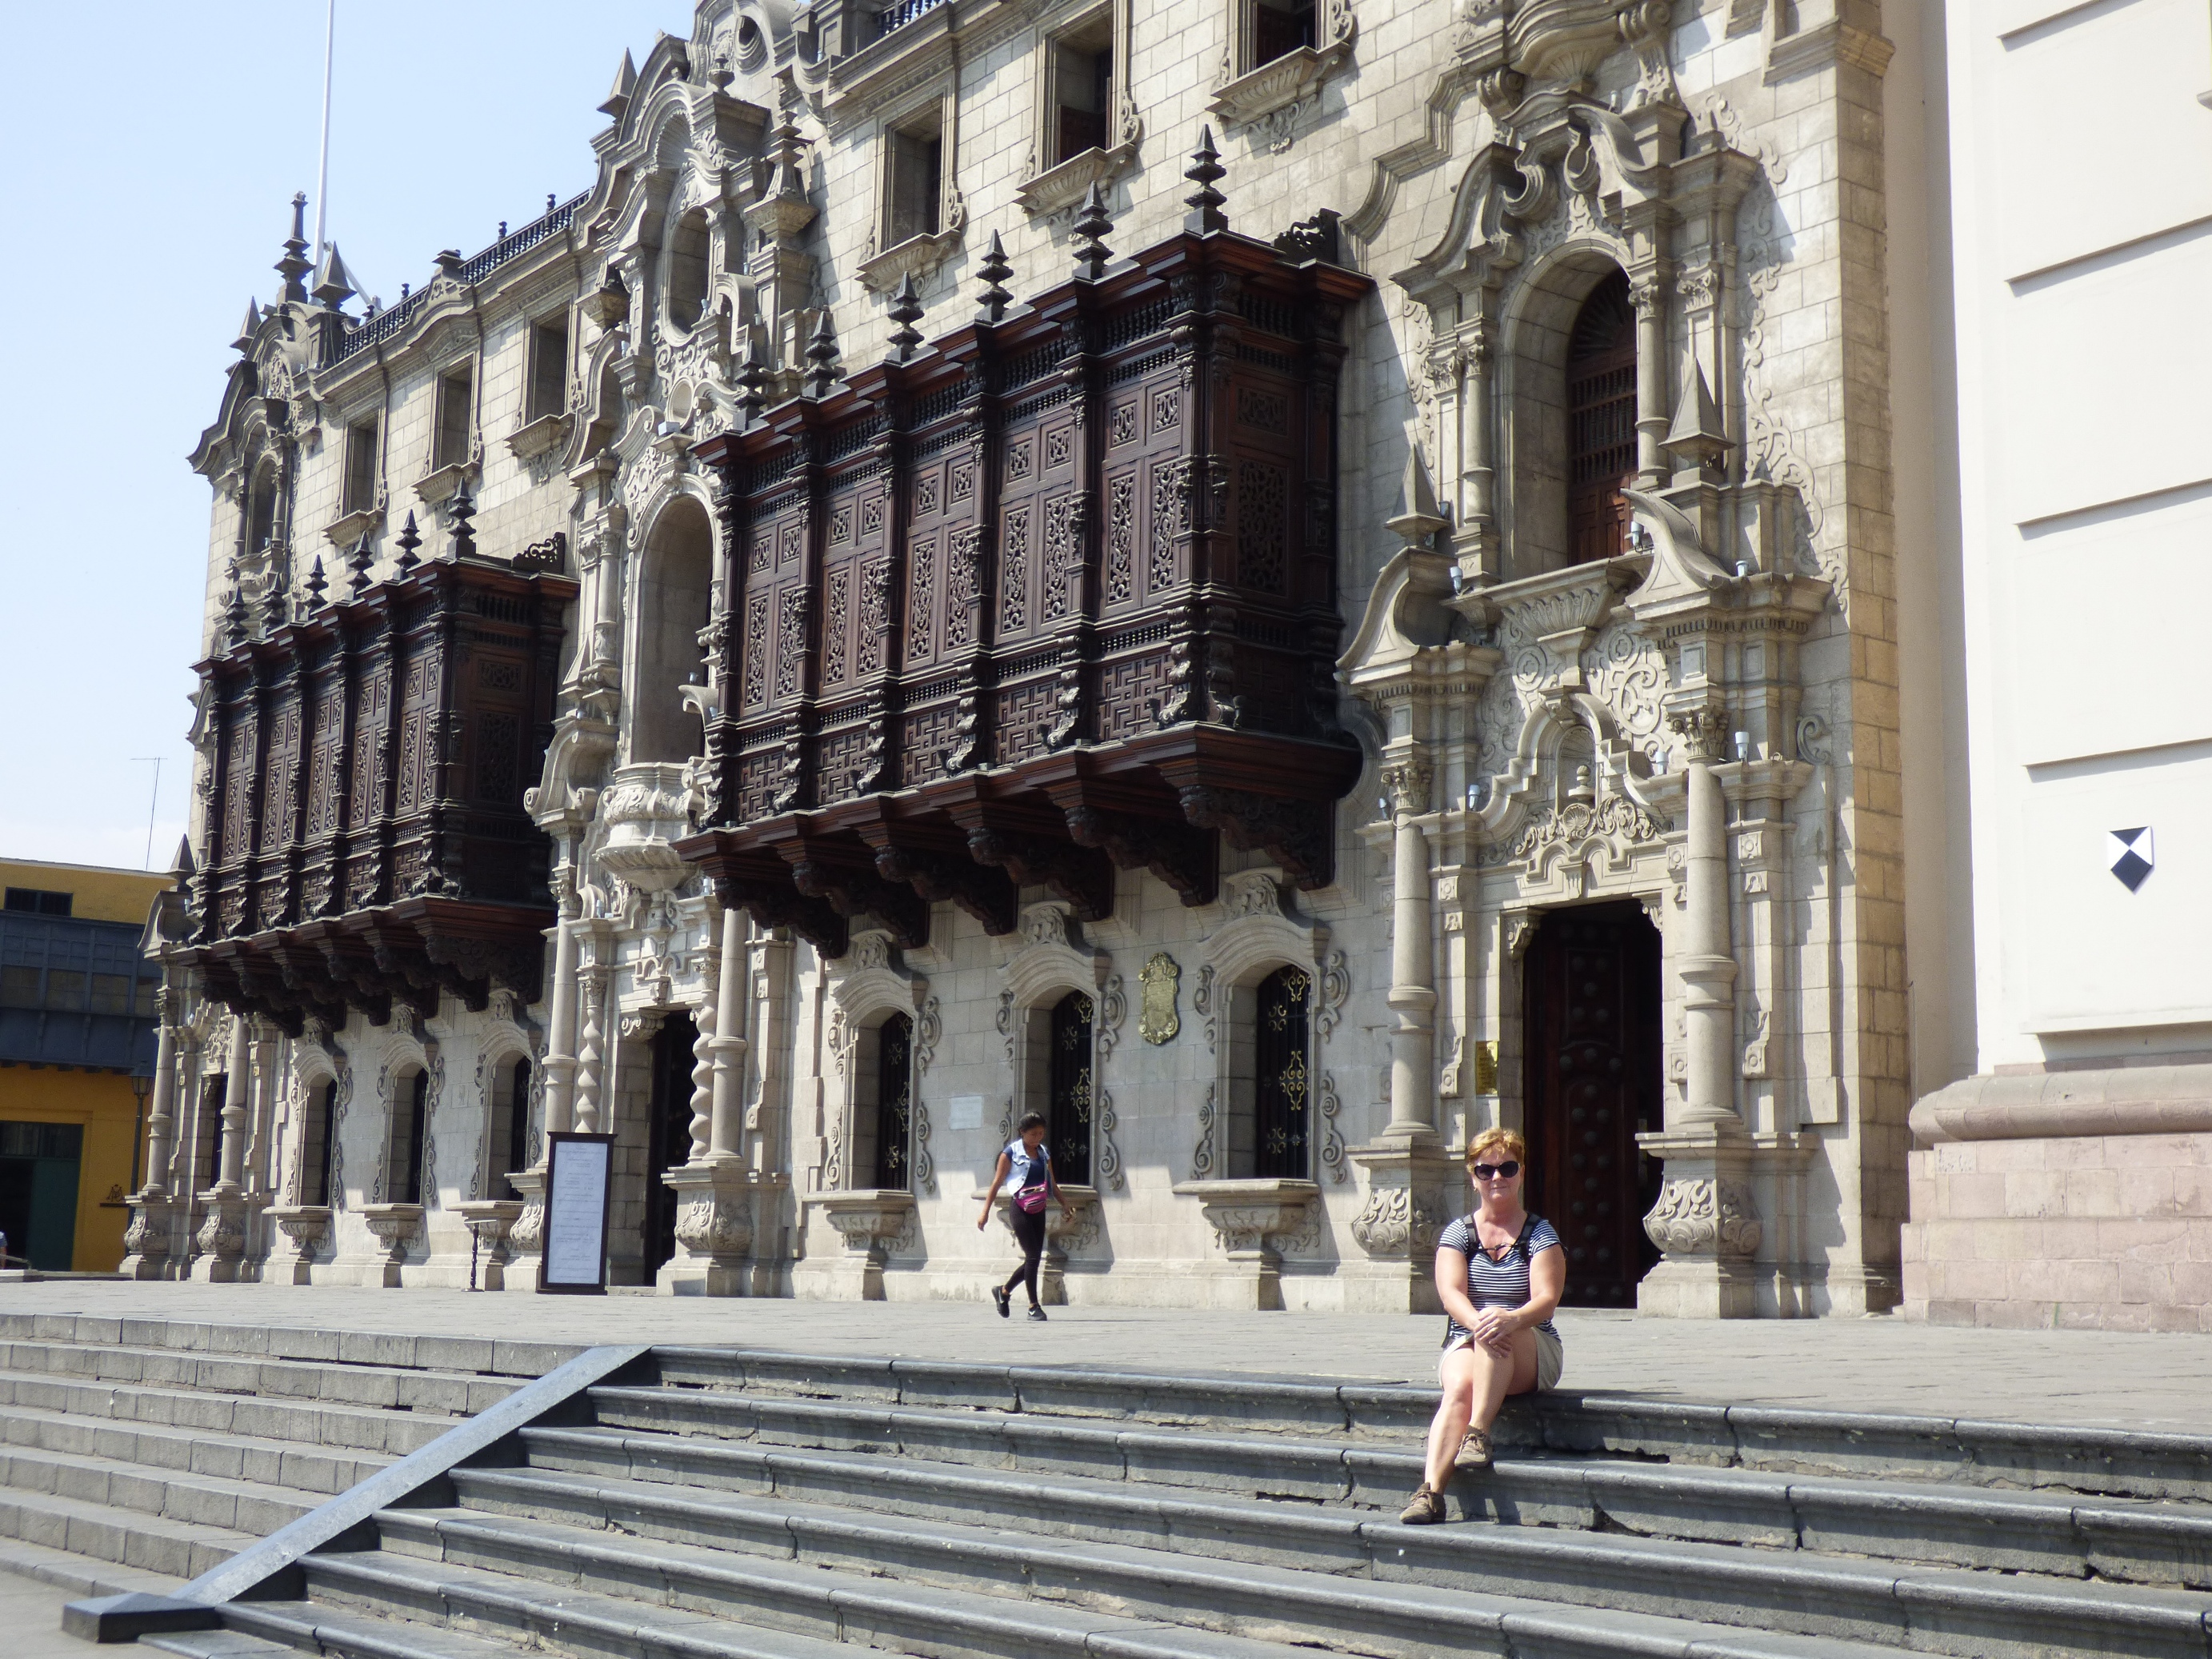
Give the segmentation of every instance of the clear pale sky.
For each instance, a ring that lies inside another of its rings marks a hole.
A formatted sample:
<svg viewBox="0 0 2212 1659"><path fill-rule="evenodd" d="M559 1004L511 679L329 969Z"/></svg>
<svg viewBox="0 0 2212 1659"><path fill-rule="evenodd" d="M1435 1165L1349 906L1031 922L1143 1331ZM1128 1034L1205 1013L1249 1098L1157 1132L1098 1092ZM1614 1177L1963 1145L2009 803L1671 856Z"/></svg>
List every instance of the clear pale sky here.
<svg viewBox="0 0 2212 1659"><path fill-rule="evenodd" d="M0 855L140 866L146 854L155 755L161 757L153 862L165 868L183 830L191 768L187 732L211 492L185 461L216 413L246 298L271 301L294 191L314 191L325 15L324 0L127 0L98 10L24 6L9 14L13 89L0 107L9 166L0 197L12 244L0 261ZM327 233L365 288L393 302L403 282L424 284L441 247L472 253L541 212L549 190L566 198L593 180L590 139L624 47L641 57L660 31L689 33L685 0L338 0Z"/></svg>

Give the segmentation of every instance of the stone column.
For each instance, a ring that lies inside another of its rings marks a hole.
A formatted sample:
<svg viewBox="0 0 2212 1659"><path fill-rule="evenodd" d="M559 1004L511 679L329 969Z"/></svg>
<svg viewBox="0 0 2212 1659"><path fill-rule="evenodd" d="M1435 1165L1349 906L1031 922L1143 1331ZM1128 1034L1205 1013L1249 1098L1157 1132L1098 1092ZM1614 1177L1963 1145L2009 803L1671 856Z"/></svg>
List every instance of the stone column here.
<svg viewBox="0 0 2212 1659"><path fill-rule="evenodd" d="M1733 1057L1735 1021L1734 988L1738 969L1731 950L1725 798L1712 766L1719 758L1725 720L1718 710L1702 709L1675 717L1674 726L1686 740L1686 909L1682 925L1683 949L1677 959L1686 1024L1686 1097L1669 1111L1668 1129L1719 1125L1742 1127L1735 1108Z"/></svg>
<svg viewBox="0 0 2212 1659"><path fill-rule="evenodd" d="M1669 1101L1666 1130L1638 1136L1639 1146L1663 1162L1666 1182L1644 1226L1664 1256L1638 1287L1638 1313L1665 1317L1750 1317L1758 1312L1754 1257L1764 1231L1748 1180L1754 1146L1735 1108L1735 961L1732 953L1725 795L1714 770L1727 726L1721 709L1703 706L1675 714L1671 724L1686 740L1686 908L1680 925L1683 948L1674 960L1685 1016L1686 1090L1681 1102Z"/></svg>
<svg viewBox="0 0 2212 1659"><path fill-rule="evenodd" d="M1660 488L1670 476L1662 446L1670 423L1668 408L1668 365L1663 296L1663 273L1656 269L1632 281L1631 298L1637 319L1638 349L1638 465L1640 487L1648 490Z"/></svg>
<svg viewBox="0 0 2212 1659"><path fill-rule="evenodd" d="M1437 997L1433 984L1432 910L1427 841L1418 819L1429 811L1434 766L1425 756L1409 752L1384 766L1380 775L1390 799L1395 823L1392 981L1386 1001L1397 1018L1392 1036L1391 1119L1384 1135L1395 1138L1433 1133L1435 1104L1434 1012Z"/></svg>
<svg viewBox="0 0 2212 1659"><path fill-rule="evenodd" d="M601 1096L600 1073L604 1026L602 1021L610 970L596 966L581 970L579 994L581 1000L580 1027L578 1042L573 1110L573 1128L579 1133L598 1133Z"/></svg>
<svg viewBox="0 0 2212 1659"><path fill-rule="evenodd" d="M695 1013L699 1032L694 1048L690 1159L684 1167L662 1172L659 1178L674 1192L678 1205L676 1239L678 1253L660 1268L655 1282L662 1295L744 1295L750 1287L750 1253L753 1237L753 1183L738 1141L742 1132L741 1062L747 1044L733 1032L741 1023L746 953L741 911L723 908L713 1000Z"/></svg>
<svg viewBox="0 0 2212 1659"><path fill-rule="evenodd" d="M121 1273L136 1280L163 1278L170 1253L170 1231L175 1205L169 1195L168 1174L173 1152L179 1055L175 1020L176 994L170 983L171 971L165 969L163 985L157 994L157 1048L149 1118L145 1177L140 1191L131 1198L132 1216L125 1234L126 1256L120 1265Z"/></svg>
<svg viewBox="0 0 2212 1659"><path fill-rule="evenodd" d="M1454 539L1462 569L1481 581L1494 581L1499 574L1495 565L1495 478L1492 436L1492 356L1489 325L1486 320L1462 331L1460 339L1464 364L1461 432L1462 518ZM1475 561L1475 569L1469 571L1469 559Z"/></svg>
<svg viewBox="0 0 2212 1659"><path fill-rule="evenodd" d="M189 1276L204 1283L236 1282L245 1249L246 1203L241 1179L252 1079L252 1046L246 1014L233 1016L228 1057L224 1103L222 1108L217 1179L202 1196L203 1218L194 1241L197 1249Z"/></svg>
<svg viewBox="0 0 2212 1659"><path fill-rule="evenodd" d="M555 932L555 954L545 1060L544 1128L547 1133L570 1130L577 1064L576 1045L578 943L574 924L578 906L572 866L565 865L556 881L561 908Z"/></svg>

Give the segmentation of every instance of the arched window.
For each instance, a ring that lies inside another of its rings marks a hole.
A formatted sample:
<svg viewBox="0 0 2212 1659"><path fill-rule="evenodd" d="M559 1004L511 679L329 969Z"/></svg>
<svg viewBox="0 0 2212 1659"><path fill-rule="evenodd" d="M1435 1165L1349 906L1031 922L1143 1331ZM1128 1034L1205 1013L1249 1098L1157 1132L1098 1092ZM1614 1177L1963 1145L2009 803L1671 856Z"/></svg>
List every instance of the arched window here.
<svg viewBox="0 0 2212 1659"><path fill-rule="evenodd" d="M684 495L671 502L651 531L638 580L639 643L634 672L629 759L633 762L683 763L703 751L703 729L696 714L684 708L682 687L706 682L699 637L710 618L714 538L706 510L694 499Z"/></svg>
<svg viewBox="0 0 2212 1659"><path fill-rule="evenodd" d="M264 462L255 470L249 500L246 553L258 554L273 538L276 501L276 470L273 462Z"/></svg>
<svg viewBox="0 0 2212 1659"><path fill-rule="evenodd" d="M428 1079L426 1072L418 1069L402 1080L395 1096L386 1185L389 1201L418 1206L422 1200L422 1168L427 1125Z"/></svg>
<svg viewBox="0 0 2212 1659"><path fill-rule="evenodd" d="M875 1146L873 1186L882 1189L906 1189L911 1185L912 1079L912 1018L904 1013L893 1013L866 1038L873 1049L872 1072L874 1100L859 1103L872 1118Z"/></svg>
<svg viewBox="0 0 2212 1659"><path fill-rule="evenodd" d="M1309 1176L1310 1077L1308 1059L1308 1010L1311 975L1297 967L1284 967L1261 980L1255 994L1254 1130L1254 1176L1304 1180Z"/></svg>
<svg viewBox="0 0 2212 1659"><path fill-rule="evenodd" d="M529 1168L530 1086L531 1069L527 1058L518 1058L496 1075L493 1141L495 1153L505 1158L495 1178L495 1189L505 1198L514 1200L523 1196L507 1178L510 1174Z"/></svg>
<svg viewBox="0 0 2212 1659"><path fill-rule="evenodd" d="M1634 480L1637 454L1637 374L1636 323L1626 276L1616 270L1589 295L1577 317L1569 345L1566 374L1569 461L1569 557L1576 564L1616 556L1626 550L1629 512L1621 489Z"/></svg>
<svg viewBox="0 0 2212 1659"><path fill-rule="evenodd" d="M307 1206L327 1206L331 1202L335 1144L334 1119L337 1085L331 1080L312 1090L304 1121L301 1158L301 1202Z"/></svg>
<svg viewBox="0 0 2212 1659"><path fill-rule="evenodd" d="M1048 1146L1055 1179L1063 1185L1088 1187L1091 1179L1093 1073L1093 1003L1090 995L1072 991L1052 1009L1048 1027L1048 1097L1046 1109Z"/></svg>
<svg viewBox="0 0 2212 1659"><path fill-rule="evenodd" d="M705 213L696 208L681 216L667 246L668 275L667 315L674 328L687 331L696 326L705 311L708 288L708 229Z"/></svg>

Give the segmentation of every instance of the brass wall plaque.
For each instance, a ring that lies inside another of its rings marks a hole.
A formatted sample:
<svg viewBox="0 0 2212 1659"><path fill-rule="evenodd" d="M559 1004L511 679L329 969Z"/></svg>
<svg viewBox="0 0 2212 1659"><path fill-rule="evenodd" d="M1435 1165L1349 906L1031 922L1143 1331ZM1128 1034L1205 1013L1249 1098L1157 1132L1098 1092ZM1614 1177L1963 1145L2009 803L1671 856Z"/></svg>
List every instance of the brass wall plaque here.
<svg viewBox="0 0 2212 1659"><path fill-rule="evenodd" d="M1479 1096L1492 1096L1498 1093L1498 1043L1494 1040L1481 1040L1474 1043L1474 1093Z"/></svg>
<svg viewBox="0 0 2212 1659"><path fill-rule="evenodd" d="M1179 964L1165 952L1154 952L1138 975L1142 989L1138 1031L1145 1042L1156 1047L1174 1040L1180 1030L1177 999L1180 975Z"/></svg>

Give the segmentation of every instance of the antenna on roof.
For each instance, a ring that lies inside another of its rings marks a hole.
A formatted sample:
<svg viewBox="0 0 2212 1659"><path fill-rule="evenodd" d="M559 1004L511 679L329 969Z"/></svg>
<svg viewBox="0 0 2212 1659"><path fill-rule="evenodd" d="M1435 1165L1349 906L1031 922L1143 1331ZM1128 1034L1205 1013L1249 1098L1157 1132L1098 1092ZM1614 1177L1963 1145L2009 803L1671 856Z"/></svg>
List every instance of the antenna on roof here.
<svg viewBox="0 0 2212 1659"><path fill-rule="evenodd" d="M325 58L322 101L313 252L319 264L327 246L325 240L329 142L335 19L335 0L326 0Z"/></svg>

